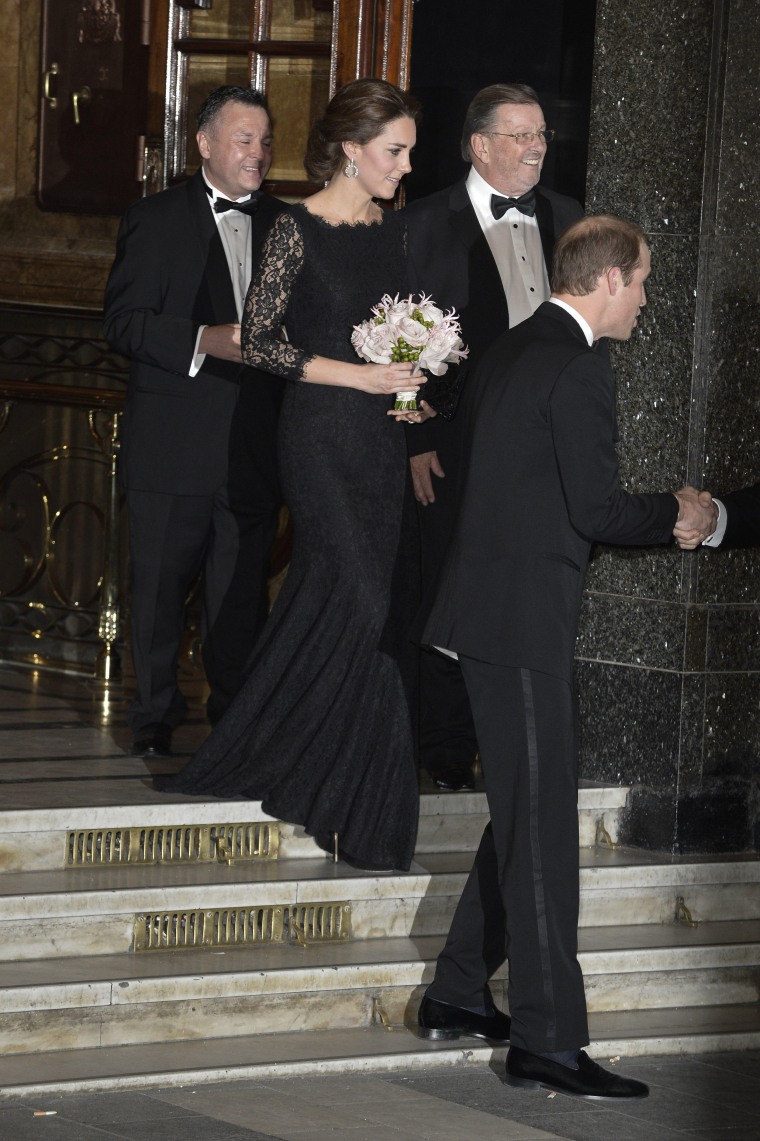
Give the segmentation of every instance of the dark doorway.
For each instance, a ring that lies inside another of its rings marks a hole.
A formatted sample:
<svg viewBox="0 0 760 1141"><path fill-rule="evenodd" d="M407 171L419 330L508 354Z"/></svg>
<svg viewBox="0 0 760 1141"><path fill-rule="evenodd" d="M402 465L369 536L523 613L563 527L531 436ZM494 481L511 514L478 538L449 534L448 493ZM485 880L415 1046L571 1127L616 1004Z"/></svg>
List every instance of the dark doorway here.
<svg viewBox="0 0 760 1141"><path fill-rule="evenodd" d="M538 92L548 126L558 131L543 167L541 183L584 202L596 7L596 0L536 0L519 4L509 0L417 0L414 4L410 88L423 105L423 117L413 161L415 167L406 181L406 201L422 197L458 180L468 169L460 156L460 135L466 109L473 95L481 88L496 82L525 82Z"/></svg>

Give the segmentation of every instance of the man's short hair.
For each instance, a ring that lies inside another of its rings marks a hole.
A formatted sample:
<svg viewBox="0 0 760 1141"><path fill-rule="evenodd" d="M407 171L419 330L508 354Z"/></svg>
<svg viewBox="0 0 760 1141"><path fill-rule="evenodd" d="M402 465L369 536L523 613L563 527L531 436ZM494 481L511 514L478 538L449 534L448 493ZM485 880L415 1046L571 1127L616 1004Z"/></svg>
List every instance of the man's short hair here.
<svg viewBox="0 0 760 1141"><path fill-rule="evenodd" d="M471 162L470 140L473 134L485 134L494 128L496 113L499 107L505 104L520 105L539 104L539 98L534 89L524 84L494 84L480 90L473 98L467 110L461 137L461 151L464 161Z"/></svg>
<svg viewBox="0 0 760 1141"><path fill-rule="evenodd" d="M641 263L641 252L646 243L646 235L638 225L612 215L586 216L571 224L563 233L554 247L552 262L552 293L582 296L593 293L601 276L613 267L620 267L624 284L630 284L634 271Z"/></svg>
<svg viewBox="0 0 760 1141"><path fill-rule="evenodd" d="M231 85L222 85L212 90L204 100L197 114L196 126L197 132L207 132L212 129L215 118L226 104L233 102L261 108L265 111L271 123L271 115L265 98L256 88Z"/></svg>

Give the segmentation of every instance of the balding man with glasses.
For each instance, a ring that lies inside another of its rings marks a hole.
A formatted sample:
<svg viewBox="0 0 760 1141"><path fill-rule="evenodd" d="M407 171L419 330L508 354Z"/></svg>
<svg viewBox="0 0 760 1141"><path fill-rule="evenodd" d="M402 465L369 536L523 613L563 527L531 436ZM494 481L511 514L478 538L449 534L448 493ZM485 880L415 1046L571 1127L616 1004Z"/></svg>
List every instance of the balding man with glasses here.
<svg viewBox="0 0 760 1141"><path fill-rule="evenodd" d="M411 204L404 212L407 219L411 289L430 294L442 308L454 308L461 317L463 339L469 348L468 373L498 334L528 318L549 297L552 251L561 231L584 213L578 201L539 186L542 164L555 132L547 127L536 91L524 84L497 84L481 89L469 106L462 131L462 157L472 165L468 175L453 186ZM468 699L458 663L434 651L420 653L420 761L438 788L454 791L474 788L473 763L478 751ZM438 417L414 429L415 435L408 437L415 494L421 509L424 599L430 601L452 533L463 442L464 408L449 423ZM468 388L465 382L462 403L467 403Z"/></svg>

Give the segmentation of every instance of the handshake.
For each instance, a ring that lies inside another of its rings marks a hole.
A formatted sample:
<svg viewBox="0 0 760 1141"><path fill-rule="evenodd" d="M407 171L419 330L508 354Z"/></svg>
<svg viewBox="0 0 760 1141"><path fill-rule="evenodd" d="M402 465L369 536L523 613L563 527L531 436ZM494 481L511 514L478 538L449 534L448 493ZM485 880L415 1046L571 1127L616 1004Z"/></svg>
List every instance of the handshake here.
<svg viewBox="0 0 760 1141"><path fill-rule="evenodd" d="M718 508L708 491L700 491L690 486L686 486L674 493L679 503L679 514L673 533L680 549L693 550L714 532L718 521Z"/></svg>

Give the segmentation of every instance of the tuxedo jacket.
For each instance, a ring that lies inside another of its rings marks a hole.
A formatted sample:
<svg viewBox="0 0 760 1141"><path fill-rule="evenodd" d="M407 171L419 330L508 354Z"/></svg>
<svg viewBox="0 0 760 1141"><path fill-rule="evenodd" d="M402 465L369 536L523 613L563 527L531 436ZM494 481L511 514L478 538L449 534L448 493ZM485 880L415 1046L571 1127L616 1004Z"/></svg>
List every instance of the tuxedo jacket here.
<svg viewBox="0 0 760 1141"><path fill-rule="evenodd" d="M723 540L721 545L751 546L760 545L760 483L729 493L717 495L725 506L727 515L727 525Z"/></svg>
<svg viewBox="0 0 760 1141"><path fill-rule="evenodd" d="M607 355L590 349L576 320L559 306L546 301L533 316L496 340L470 379L474 392L467 429L467 466L455 535L422 640L427 644L443 646L488 663L534 669L570 681L585 572L592 540L621 544L656 544L670 541L679 506L674 494L627 494L620 485L615 445L615 384Z"/></svg>
<svg viewBox="0 0 760 1141"><path fill-rule="evenodd" d="M131 361L122 439L120 470L126 488L190 495L208 494L225 483L230 429L241 383L256 384L263 403L277 399L282 384L273 376L207 355L198 375L189 376L199 327L239 321L228 264L200 169L186 182L135 202L124 215L118 235L116 255L105 290L104 325L107 340ZM263 194L250 225L255 262L268 229L284 204Z"/></svg>
<svg viewBox="0 0 760 1141"><path fill-rule="evenodd" d="M460 317L463 339L470 352L465 365L468 375L496 336L509 328L508 304L497 266L470 199L464 179L450 187L411 204L403 211L407 226L409 285L413 293L426 292L444 310L454 308ZM553 249L558 237L569 224L584 214L582 208L576 200L539 186L536 190L536 217L548 274L551 279ZM450 437L461 434L461 419L458 415L449 425L439 417L411 429L407 435L411 454L444 448Z"/></svg>

